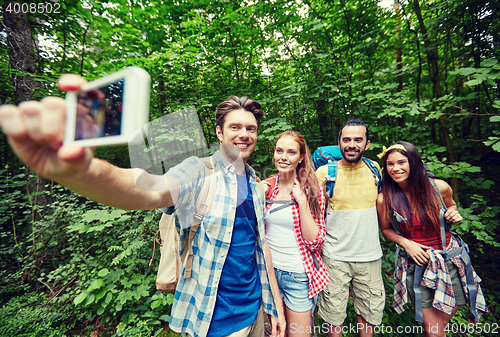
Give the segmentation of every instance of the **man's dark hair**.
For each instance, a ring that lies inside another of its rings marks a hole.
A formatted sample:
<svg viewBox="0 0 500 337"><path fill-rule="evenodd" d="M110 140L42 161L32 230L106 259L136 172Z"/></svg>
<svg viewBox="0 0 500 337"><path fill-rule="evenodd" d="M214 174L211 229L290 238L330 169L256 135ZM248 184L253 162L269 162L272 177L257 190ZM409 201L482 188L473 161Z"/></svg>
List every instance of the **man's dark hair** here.
<svg viewBox="0 0 500 337"><path fill-rule="evenodd" d="M338 144L340 144L341 137L343 129L344 128L347 126L361 126L365 127L366 133L366 138L367 142L370 138L369 139L369 134L370 134L368 126L362 121L359 119L351 119L347 120L340 130L338 136Z"/></svg>
<svg viewBox="0 0 500 337"><path fill-rule="evenodd" d="M256 101L245 96L241 97L235 96L230 96L228 99L218 105L216 111L216 126L220 127L222 132L224 124L226 115L230 112L234 110L243 109L253 114L257 121L257 125L261 124L260 123L260 118L264 115L260 104Z"/></svg>

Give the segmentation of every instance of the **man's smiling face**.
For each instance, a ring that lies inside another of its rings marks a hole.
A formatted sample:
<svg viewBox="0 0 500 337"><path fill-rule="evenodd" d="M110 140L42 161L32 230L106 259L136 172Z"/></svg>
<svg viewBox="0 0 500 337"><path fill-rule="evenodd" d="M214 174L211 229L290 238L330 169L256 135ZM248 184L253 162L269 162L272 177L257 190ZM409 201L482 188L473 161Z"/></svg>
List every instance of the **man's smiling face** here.
<svg viewBox="0 0 500 337"><path fill-rule="evenodd" d="M355 165L359 163L365 151L369 148L370 142L366 137L366 128L363 126L347 126L343 128L339 143L339 146L342 153L344 162L342 164L346 165L348 163L351 165Z"/></svg>
<svg viewBox="0 0 500 337"><path fill-rule="evenodd" d="M234 160L241 156L241 158L245 164L255 148L258 134L258 124L256 118L252 113L242 109L238 109L230 112L225 116L223 131L218 125L216 131L218 138L221 143L221 149L228 158Z"/></svg>

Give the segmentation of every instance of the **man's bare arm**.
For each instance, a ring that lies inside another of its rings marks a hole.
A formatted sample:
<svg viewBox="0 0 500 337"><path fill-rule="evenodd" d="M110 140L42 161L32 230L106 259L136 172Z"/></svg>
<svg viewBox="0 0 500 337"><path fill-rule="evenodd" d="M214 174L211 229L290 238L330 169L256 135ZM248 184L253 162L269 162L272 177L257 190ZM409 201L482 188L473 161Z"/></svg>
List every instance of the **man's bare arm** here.
<svg viewBox="0 0 500 337"><path fill-rule="evenodd" d="M75 146L62 146L64 136L66 107L64 99L56 97L47 97L39 102L35 101L24 102L17 106L8 105L0 107L0 125L7 137L12 148L18 157L37 174L58 182L79 194L101 203L116 207L128 209L150 209L171 206L174 202L167 186L166 179L162 176L155 176L132 169L122 169L104 161L94 158L92 149ZM76 90L87 81L76 75L65 75L60 78L58 85L61 90ZM176 190L176 179L169 179L168 184L171 189Z"/></svg>

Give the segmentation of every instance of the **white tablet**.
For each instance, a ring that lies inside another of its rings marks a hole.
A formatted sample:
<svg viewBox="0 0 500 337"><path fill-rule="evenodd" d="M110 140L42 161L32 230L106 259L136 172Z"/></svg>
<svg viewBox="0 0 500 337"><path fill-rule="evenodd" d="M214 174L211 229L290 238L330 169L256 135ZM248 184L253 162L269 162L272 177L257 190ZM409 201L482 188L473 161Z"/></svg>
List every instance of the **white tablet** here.
<svg viewBox="0 0 500 337"><path fill-rule="evenodd" d="M129 136L135 131L147 123L149 119L150 75L140 67L130 67L88 83L82 86L80 92L67 92L66 99L67 108L66 117L66 128L64 142L65 146L71 144L87 147L127 144Z"/></svg>

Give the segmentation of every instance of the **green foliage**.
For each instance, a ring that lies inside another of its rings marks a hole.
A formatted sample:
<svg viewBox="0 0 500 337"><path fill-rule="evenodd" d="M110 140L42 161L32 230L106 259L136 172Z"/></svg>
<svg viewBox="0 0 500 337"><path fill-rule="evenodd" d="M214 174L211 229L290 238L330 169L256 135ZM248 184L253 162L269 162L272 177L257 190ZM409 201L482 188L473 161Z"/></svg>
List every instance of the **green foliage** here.
<svg viewBox="0 0 500 337"><path fill-rule="evenodd" d="M2 296L5 300L3 317L14 314L19 303L22 312L26 312L24 319L12 320L4 328L39 336L61 336L72 328L81 329L76 316L93 322L98 316L102 324L118 325L120 317L127 317L132 314L139 316L135 321L122 319L118 335L149 336L160 327L160 323L167 321L173 297L155 291L156 266L149 267L148 263L151 252L153 234L157 229L158 211L141 212L120 210L100 206L79 197L59 186L53 186L50 195L53 202L45 206L32 204L30 210L28 200L36 200L35 195L22 193L26 186L26 176L21 174L13 177L4 170L4 183L0 187L5 198L0 202L0 216L3 220L1 248L2 260ZM46 295L35 291L34 285L48 289L50 293ZM32 223L30 227L23 229L19 220L24 218ZM139 331L132 322L140 323L146 326ZM15 295L22 292L28 294L21 298Z"/></svg>
<svg viewBox="0 0 500 337"><path fill-rule="evenodd" d="M64 95L57 89L56 81L60 74L70 72L80 74L90 80L131 65L141 66L152 75L150 120L190 106L195 106L207 144L216 144L214 110L229 94L257 98L266 114L261 122L257 147L249 162L263 179L275 171L271 160L274 139L286 129L302 132L312 152L319 146L335 144L338 130L344 121L353 117L362 118L371 128L371 146L366 155L373 159L381 147L402 139L414 143L433 172L452 185L464 221L455 228L469 244L475 267L483 279L484 289L492 313L485 318L487 322L498 321L500 287L496 277L498 267L500 180L497 174L500 148L499 112L500 106L498 33L500 26L497 2L472 1L402 2L399 10L381 8L374 0L346 1L197 1L193 2L117 0L112 3L61 1L61 14L31 13L32 35L38 38L38 81L44 84L34 97ZM56 334L51 314L61 327L60 334L86 334L104 323L109 334L137 336L167 335L165 321L171 306L154 289L155 264L148 266L153 232L157 229L157 216L152 212L125 212L101 206L77 196L58 185L31 175L13 155L3 133L0 137L0 165L9 168L0 172L0 252L1 302L4 306L1 326L27 334ZM0 37L0 104L11 104L15 102L6 30ZM414 325L411 311L397 316L391 309L391 249L384 243L387 301L384 324ZM128 147L96 148L95 155L122 167L130 167ZM39 309L41 320L7 319L15 312L15 300L27 311ZM187 143L200 142L179 130L171 137ZM31 294L37 301L25 308L20 294ZM461 310L453 320L462 323L468 316ZM355 314L351 309L346 322L355 322Z"/></svg>
<svg viewBox="0 0 500 337"><path fill-rule="evenodd" d="M500 130L497 128L492 131L496 135L494 136L490 136L487 141L484 141L484 144L488 146L492 146L493 150L500 152ZM500 116L493 116L490 118L490 122L495 123L500 122ZM500 109L500 100L496 101L494 106L498 109Z"/></svg>
<svg viewBox="0 0 500 337"><path fill-rule="evenodd" d="M0 309L0 335L5 336L26 336L49 337L58 337L65 336L72 329L75 323L69 323L70 315L70 311L59 311L52 306L41 305L47 301L45 294L39 294L30 293L23 295L10 298Z"/></svg>

